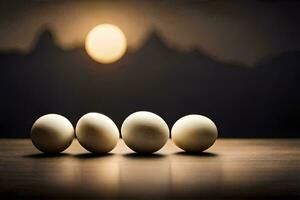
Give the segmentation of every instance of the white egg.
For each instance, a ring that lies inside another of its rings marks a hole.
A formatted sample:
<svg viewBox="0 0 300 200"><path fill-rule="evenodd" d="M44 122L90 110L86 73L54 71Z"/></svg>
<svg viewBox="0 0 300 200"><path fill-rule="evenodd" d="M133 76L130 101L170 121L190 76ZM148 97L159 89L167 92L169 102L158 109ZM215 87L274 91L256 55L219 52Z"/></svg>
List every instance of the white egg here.
<svg viewBox="0 0 300 200"><path fill-rule="evenodd" d="M87 113L78 120L76 127L76 135L79 142L85 149L91 152L96 153L106 153L112 150L116 145L119 139L119 132L118 128L112 120L108 117L102 114L98 113Z"/></svg>
<svg viewBox="0 0 300 200"><path fill-rule="evenodd" d="M140 153L152 153L158 150L164 146L168 139L169 135L169 129L165 121L159 116L153 113L145 111L140 111L132 114L127 117L124 121L121 128L121 134L124 141L127 146L134 151Z"/></svg>
<svg viewBox="0 0 300 200"><path fill-rule="evenodd" d="M188 152L201 152L207 149L213 145L217 138L218 134L217 128L213 121L206 117L201 115L191 114L193 115L188 115L181 118L174 124L171 130L171 135L172 139L177 146L182 149Z"/></svg>
<svg viewBox="0 0 300 200"><path fill-rule="evenodd" d="M60 115L56 114L48 114L43 116L36 120L32 127L31 132L31 138L32 142L36 148L43 152L48 153L58 153L63 151L70 146L73 140L75 135L74 133L74 129L72 125L68 119Z"/></svg>

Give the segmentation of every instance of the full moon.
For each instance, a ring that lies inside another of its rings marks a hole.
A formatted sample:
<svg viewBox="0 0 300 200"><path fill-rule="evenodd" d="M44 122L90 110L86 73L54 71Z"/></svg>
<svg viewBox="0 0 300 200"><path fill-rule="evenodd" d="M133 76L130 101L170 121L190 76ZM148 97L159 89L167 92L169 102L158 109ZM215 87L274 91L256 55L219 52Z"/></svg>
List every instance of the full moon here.
<svg viewBox="0 0 300 200"><path fill-rule="evenodd" d="M86 38L85 45L86 50L89 56L95 60L95 61L106 64L112 63L118 60L123 56L126 51L127 47L127 43L126 38L124 34L121 29L114 25L110 24L102 24L93 28L88 34Z"/></svg>

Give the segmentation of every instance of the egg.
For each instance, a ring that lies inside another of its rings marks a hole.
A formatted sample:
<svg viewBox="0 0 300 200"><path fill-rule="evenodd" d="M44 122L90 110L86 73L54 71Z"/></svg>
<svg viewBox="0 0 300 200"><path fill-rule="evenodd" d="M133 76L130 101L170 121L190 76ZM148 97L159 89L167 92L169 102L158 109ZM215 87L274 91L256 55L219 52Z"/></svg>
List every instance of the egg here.
<svg viewBox="0 0 300 200"><path fill-rule="evenodd" d="M173 126L171 130L171 135L172 139L177 146L182 149L188 152L201 152L207 149L213 145L217 138L218 134L217 128L213 121L208 118L204 116L195 114L191 114L183 117L178 120Z"/></svg>
<svg viewBox="0 0 300 200"><path fill-rule="evenodd" d="M152 153L159 150L164 146L167 141L169 137L169 130L168 126L164 120L159 116L153 113L145 111L138 111L128 116L124 121L121 128L121 132L122 138L127 146L134 151L140 153Z"/></svg>
<svg viewBox="0 0 300 200"><path fill-rule="evenodd" d="M71 144L73 140L75 135L74 133L74 129L72 125L68 119L60 115L56 114L47 114L37 119L33 125L31 131L31 139L34 146L39 150L46 153L58 153L63 151L68 148Z"/></svg>
<svg viewBox="0 0 300 200"><path fill-rule="evenodd" d="M94 153L106 153L112 150L116 145L119 139L119 132L118 128L112 120L108 117L102 114L98 113L87 113L79 119L77 123L75 133L76 131L76 136L80 144L87 150Z"/></svg>

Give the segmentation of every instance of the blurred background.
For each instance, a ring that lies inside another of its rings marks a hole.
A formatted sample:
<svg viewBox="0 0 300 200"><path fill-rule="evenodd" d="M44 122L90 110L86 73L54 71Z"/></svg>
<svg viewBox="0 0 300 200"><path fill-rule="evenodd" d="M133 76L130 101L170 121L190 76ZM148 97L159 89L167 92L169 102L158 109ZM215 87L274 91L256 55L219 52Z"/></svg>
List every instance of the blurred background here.
<svg viewBox="0 0 300 200"><path fill-rule="evenodd" d="M40 116L49 113L57 113L65 116L75 125L78 119L87 112L99 112L107 115L113 119L119 127L127 116L133 112L141 110L153 111L163 117L170 127L178 119L184 115L194 113L206 115L218 125L220 137L242 138L247 137L300 137L300 95L299 91L300 81L300 1L282 0L253 0L249 1L229 0L175 0L145 1L141 0L103 1L77 1L65 0L57 1L35 0L30 1L0 0L0 89L1 93L0 108L0 137L29 137L32 124ZM127 40L127 50L119 60L108 64L99 63L90 57L85 50L85 39L90 30L102 23L113 24L122 30Z"/></svg>

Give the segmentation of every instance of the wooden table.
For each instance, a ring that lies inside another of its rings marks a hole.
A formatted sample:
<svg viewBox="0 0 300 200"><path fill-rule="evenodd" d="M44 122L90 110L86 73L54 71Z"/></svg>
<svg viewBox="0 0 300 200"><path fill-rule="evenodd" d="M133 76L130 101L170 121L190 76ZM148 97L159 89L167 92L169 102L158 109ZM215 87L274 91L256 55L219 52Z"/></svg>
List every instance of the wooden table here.
<svg viewBox="0 0 300 200"><path fill-rule="evenodd" d="M266 198L279 199L300 199L300 139L220 139L205 153L195 155L185 154L169 140L165 147L155 154L148 156L139 155L134 153L120 140L117 146L110 154L99 156L88 153L74 140L73 144L61 155L49 156L40 153L36 150L28 139L0 139L0 199L17 198L22 199L27 198L46 199L72 199L76 198L93 199L196 199L262 199Z"/></svg>

